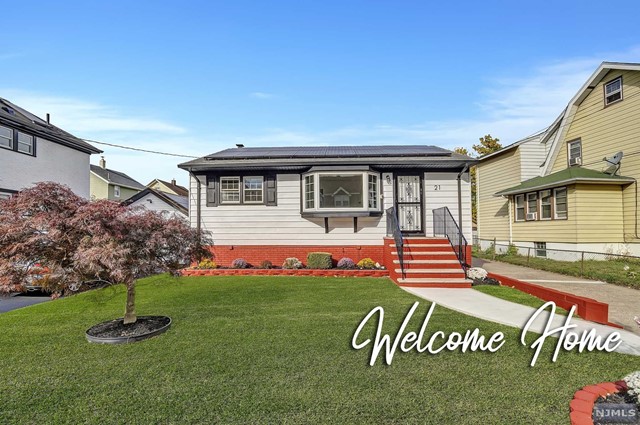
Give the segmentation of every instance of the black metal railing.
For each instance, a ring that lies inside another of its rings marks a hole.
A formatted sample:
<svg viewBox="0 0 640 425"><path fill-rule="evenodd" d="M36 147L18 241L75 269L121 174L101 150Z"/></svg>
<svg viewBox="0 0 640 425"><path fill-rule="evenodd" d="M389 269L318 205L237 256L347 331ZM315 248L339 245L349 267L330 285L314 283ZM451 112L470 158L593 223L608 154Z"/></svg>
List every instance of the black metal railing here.
<svg viewBox="0 0 640 425"><path fill-rule="evenodd" d="M398 257L402 276L404 279L405 275L403 252L403 247L404 243L402 234L399 223L395 206L386 210L386 224L387 236L392 236L395 242L396 252L398 253Z"/></svg>
<svg viewBox="0 0 640 425"><path fill-rule="evenodd" d="M442 207L433 210L433 220L434 236L446 236L456 254L458 259L466 274L467 269L470 265L468 264L466 255L467 251L467 241L463 234L461 229L456 222L451 213L448 207Z"/></svg>

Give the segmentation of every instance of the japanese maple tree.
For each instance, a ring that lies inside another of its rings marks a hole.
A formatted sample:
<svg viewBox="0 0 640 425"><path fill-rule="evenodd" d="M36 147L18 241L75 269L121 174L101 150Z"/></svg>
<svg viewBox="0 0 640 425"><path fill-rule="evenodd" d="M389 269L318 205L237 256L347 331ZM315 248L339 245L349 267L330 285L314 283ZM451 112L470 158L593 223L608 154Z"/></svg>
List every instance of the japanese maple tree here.
<svg viewBox="0 0 640 425"><path fill-rule="evenodd" d="M44 182L20 192L10 199L0 201L0 292L11 292L25 290L24 284L36 268L42 277L38 283L51 292L73 292L96 282L126 285L127 295L124 324L136 322L135 303L135 279L161 272L176 273L193 262L211 256L206 246L212 244L209 235L191 228L182 218L164 216L158 212L124 206L116 202L107 200L89 201L76 195L67 187L56 183Z"/></svg>

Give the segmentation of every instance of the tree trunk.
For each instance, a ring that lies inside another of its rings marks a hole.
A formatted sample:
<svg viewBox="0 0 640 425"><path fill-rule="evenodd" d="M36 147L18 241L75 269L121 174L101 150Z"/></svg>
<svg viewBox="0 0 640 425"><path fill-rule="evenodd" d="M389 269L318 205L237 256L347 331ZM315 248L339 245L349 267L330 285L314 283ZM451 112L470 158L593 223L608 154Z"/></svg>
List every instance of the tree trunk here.
<svg viewBox="0 0 640 425"><path fill-rule="evenodd" d="M131 324L136 322L137 318L135 310L135 284L136 283L132 282L126 285L127 289L127 295L126 308L124 318L124 324Z"/></svg>

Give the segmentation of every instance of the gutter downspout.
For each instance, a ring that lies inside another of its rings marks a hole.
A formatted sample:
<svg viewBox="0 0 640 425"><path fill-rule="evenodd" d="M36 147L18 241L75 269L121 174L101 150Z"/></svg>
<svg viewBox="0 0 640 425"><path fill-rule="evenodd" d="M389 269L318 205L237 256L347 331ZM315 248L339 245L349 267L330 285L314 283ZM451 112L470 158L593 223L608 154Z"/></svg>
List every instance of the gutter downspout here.
<svg viewBox="0 0 640 425"><path fill-rule="evenodd" d="M466 251L463 255L462 250L462 244L463 236L462 225L463 227L462 218L462 205L461 182L461 177L469 168L469 164L465 163L463 168L457 176L458 204L458 213L459 235L459 245L458 247L461 258L464 254L464 262L466 268ZM465 272L466 275L466 269Z"/></svg>
<svg viewBox="0 0 640 425"><path fill-rule="evenodd" d="M201 183L199 179L189 170L188 171L191 177L197 182L196 199L196 229L199 235L201 231Z"/></svg>
<svg viewBox="0 0 640 425"><path fill-rule="evenodd" d="M503 198L506 198L508 203L509 217L509 245L513 245L512 232L512 221L513 223L512 216L512 211L511 198L508 196L504 196L503 194Z"/></svg>

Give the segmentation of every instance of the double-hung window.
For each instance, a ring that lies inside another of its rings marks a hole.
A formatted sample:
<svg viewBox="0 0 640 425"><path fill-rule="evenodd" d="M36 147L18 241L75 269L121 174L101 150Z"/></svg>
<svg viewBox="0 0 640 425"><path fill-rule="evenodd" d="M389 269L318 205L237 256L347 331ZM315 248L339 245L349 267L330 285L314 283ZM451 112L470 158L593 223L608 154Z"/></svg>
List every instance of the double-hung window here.
<svg viewBox="0 0 640 425"><path fill-rule="evenodd" d="M315 206L315 175L309 175L304 177L304 209L313 209Z"/></svg>
<svg viewBox="0 0 640 425"><path fill-rule="evenodd" d="M568 217L567 210L567 188L558 188L554 190L554 213L555 219L565 219Z"/></svg>
<svg viewBox="0 0 640 425"><path fill-rule="evenodd" d="M538 205L537 196L537 192L532 192L534 193L529 193L526 195L527 199L527 214L526 219L529 220L536 220L537 218Z"/></svg>
<svg viewBox="0 0 640 425"><path fill-rule="evenodd" d="M17 139L18 143L17 147L18 151L24 153L28 154L33 155L34 151L34 137L26 133L18 132L18 137Z"/></svg>
<svg viewBox="0 0 640 425"><path fill-rule="evenodd" d="M10 128L2 126L0 126L0 147L9 149L13 149L13 130Z"/></svg>
<svg viewBox="0 0 640 425"><path fill-rule="evenodd" d="M568 165L571 166L577 165L581 165L582 161L582 153L581 140L579 139L569 142L567 146L568 150Z"/></svg>
<svg viewBox="0 0 640 425"><path fill-rule="evenodd" d="M525 219L525 197L522 193L521 195L516 195L515 198L515 220L518 221L524 221Z"/></svg>
<svg viewBox="0 0 640 425"><path fill-rule="evenodd" d="M615 79L604 85L604 91L605 107L611 104L622 100L622 76Z"/></svg>
<svg viewBox="0 0 640 425"><path fill-rule="evenodd" d="M220 196L222 204L229 203L240 203L240 177L220 177Z"/></svg>
<svg viewBox="0 0 640 425"><path fill-rule="evenodd" d="M263 185L264 181L262 176L248 176L243 178L244 185L243 188L243 203L263 203Z"/></svg>
<svg viewBox="0 0 640 425"><path fill-rule="evenodd" d="M552 218L551 197L551 190L541 190L540 193L540 220L549 220Z"/></svg>
<svg viewBox="0 0 640 425"><path fill-rule="evenodd" d="M115 185L114 188L114 197L119 198L120 198L121 194L121 187L117 185Z"/></svg>

